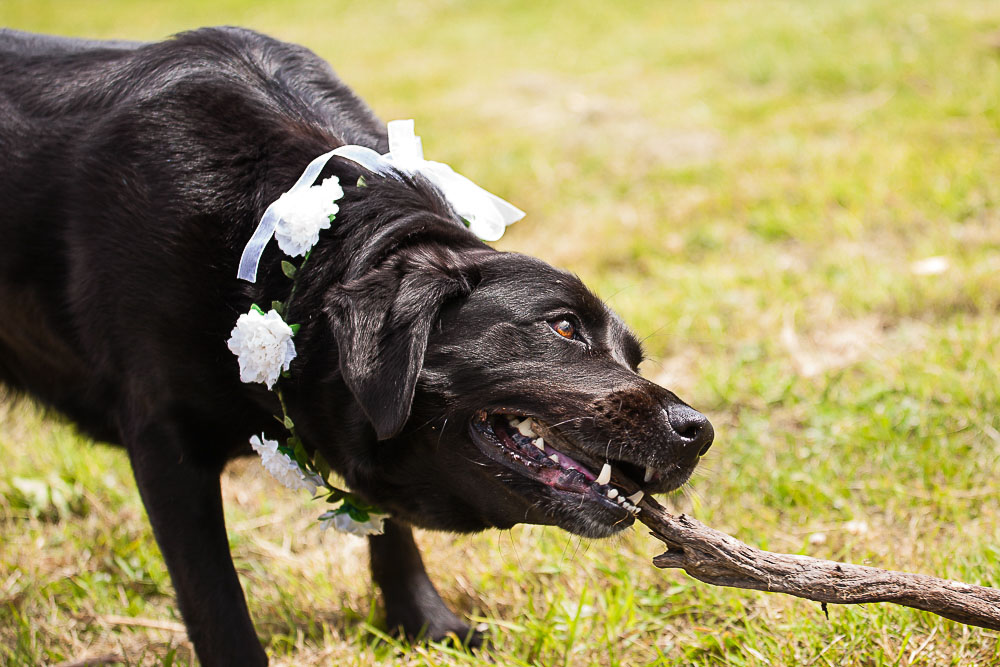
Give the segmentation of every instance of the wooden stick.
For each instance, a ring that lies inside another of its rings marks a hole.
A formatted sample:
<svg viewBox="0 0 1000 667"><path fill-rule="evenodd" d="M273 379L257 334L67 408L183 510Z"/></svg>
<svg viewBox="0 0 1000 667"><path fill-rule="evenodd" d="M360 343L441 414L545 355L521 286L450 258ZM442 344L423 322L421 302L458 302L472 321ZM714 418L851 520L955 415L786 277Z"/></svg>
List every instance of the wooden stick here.
<svg viewBox="0 0 1000 667"><path fill-rule="evenodd" d="M749 546L688 516L673 516L650 497L642 500L638 517L669 549L652 560L658 568L681 568L693 577L709 584L787 594L824 603L850 604L889 602L930 612L969 625L1000 631L1000 590L922 575L849 564L797 555L772 553Z"/></svg>

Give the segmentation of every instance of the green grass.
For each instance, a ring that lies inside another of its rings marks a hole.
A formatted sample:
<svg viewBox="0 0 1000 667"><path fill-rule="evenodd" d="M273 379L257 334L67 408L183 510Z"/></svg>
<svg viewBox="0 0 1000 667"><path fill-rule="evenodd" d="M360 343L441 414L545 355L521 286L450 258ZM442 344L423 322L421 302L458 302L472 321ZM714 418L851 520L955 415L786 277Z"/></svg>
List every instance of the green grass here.
<svg viewBox="0 0 1000 667"><path fill-rule="evenodd" d="M156 39L199 24L242 24L311 46L386 118L414 117L428 153L530 212L498 246L539 256L580 273L647 341L645 372L712 416L718 441L686 492L669 499L672 506L758 546L1000 585L1000 5L993 0L896 0L819 2L389 2L172 2L4 0L0 23L21 29L97 37ZM258 627L274 663L293 665L1000 665L999 635L890 605L821 608L799 599L709 586L650 566L657 544L642 531L598 543L530 525L472 537L420 533L428 568L452 607L488 625L495 645L490 655L469 655L440 646L404 645L383 635L360 540L309 529L315 513L244 461L226 472L225 491L232 547ZM82 440L70 427L24 403L0 407L0 664L33 665L115 654L127 664L192 664L167 575L121 452ZM943 273L921 274L918 261L940 255L948 262Z"/></svg>

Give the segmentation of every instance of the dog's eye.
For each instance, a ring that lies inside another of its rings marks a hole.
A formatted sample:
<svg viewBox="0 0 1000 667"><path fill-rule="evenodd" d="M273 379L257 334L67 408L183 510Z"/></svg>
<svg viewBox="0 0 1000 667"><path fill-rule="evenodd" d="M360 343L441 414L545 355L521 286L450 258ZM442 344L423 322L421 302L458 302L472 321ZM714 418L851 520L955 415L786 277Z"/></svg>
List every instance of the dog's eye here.
<svg viewBox="0 0 1000 667"><path fill-rule="evenodd" d="M569 320L561 319L550 324L551 328L558 334L568 339L572 339L576 337L576 330L573 324Z"/></svg>

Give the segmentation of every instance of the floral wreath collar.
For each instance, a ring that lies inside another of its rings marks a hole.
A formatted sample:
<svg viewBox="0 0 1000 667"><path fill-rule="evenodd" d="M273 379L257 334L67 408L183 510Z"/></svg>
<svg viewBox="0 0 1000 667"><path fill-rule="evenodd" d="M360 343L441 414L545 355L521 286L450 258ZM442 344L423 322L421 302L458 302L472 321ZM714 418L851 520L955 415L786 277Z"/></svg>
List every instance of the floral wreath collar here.
<svg viewBox="0 0 1000 667"><path fill-rule="evenodd" d="M485 241L499 240L506 227L524 216L524 212L479 187L441 162L424 161L420 139L414 133L414 120L401 120L388 123L389 153L382 155L368 148L355 145L342 146L312 160L295 184L267 208L241 257L238 277L253 283L264 248L273 236L281 250L290 257L303 257L297 266L287 259L280 262L283 272L293 283L286 302L273 301L267 313L254 303L250 311L239 316L227 345L238 358L241 380L245 383L264 383L278 398L282 413L276 417L288 433L283 444L254 434L249 441L267 471L290 490L307 489L314 498L323 498L334 506L319 516L321 525L357 535L381 534L387 516L355 495L332 484L330 465L318 450L308 454L288 413L279 380L289 376L290 362L297 356L293 339L300 325L286 323L283 317L297 288L297 277L308 262L312 247L318 242L320 230L329 229L339 210L337 202L345 194L336 175L314 184L328 161L334 157L346 158L379 175L398 178L398 173L420 174L436 185L470 230Z"/></svg>

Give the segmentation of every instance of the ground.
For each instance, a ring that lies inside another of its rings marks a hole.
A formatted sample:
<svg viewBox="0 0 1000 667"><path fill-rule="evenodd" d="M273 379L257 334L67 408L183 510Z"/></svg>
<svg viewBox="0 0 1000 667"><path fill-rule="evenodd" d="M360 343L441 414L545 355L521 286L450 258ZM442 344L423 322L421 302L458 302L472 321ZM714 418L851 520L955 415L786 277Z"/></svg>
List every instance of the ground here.
<svg viewBox="0 0 1000 667"><path fill-rule="evenodd" d="M717 442L689 486L667 503L759 547L902 569L1000 587L1000 138L1000 5L993 0L846 0L839 2L462 2L442 0L360 3L296 0L142 3L119 0L4 0L0 24L22 29L95 37L154 39L208 23L246 25L312 47L386 119L414 117L429 158L444 161L530 213L497 244L575 270L639 332L651 357L642 369L712 417ZM1000 665L999 635L894 606L829 607L776 595L714 587L650 566L658 544L639 529L609 541L586 541L553 529L527 526L475 536L419 533L429 569L451 605L490 629L493 650L473 656L444 646L408 646L383 636L362 541L314 529L315 508L275 485L249 460L226 471L225 490L231 544L263 642L277 665ZM192 664L166 572L121 452L84 440L56 417L8 400L0 414L0 664L33 665L102 657L129 665Z"/></svg>

